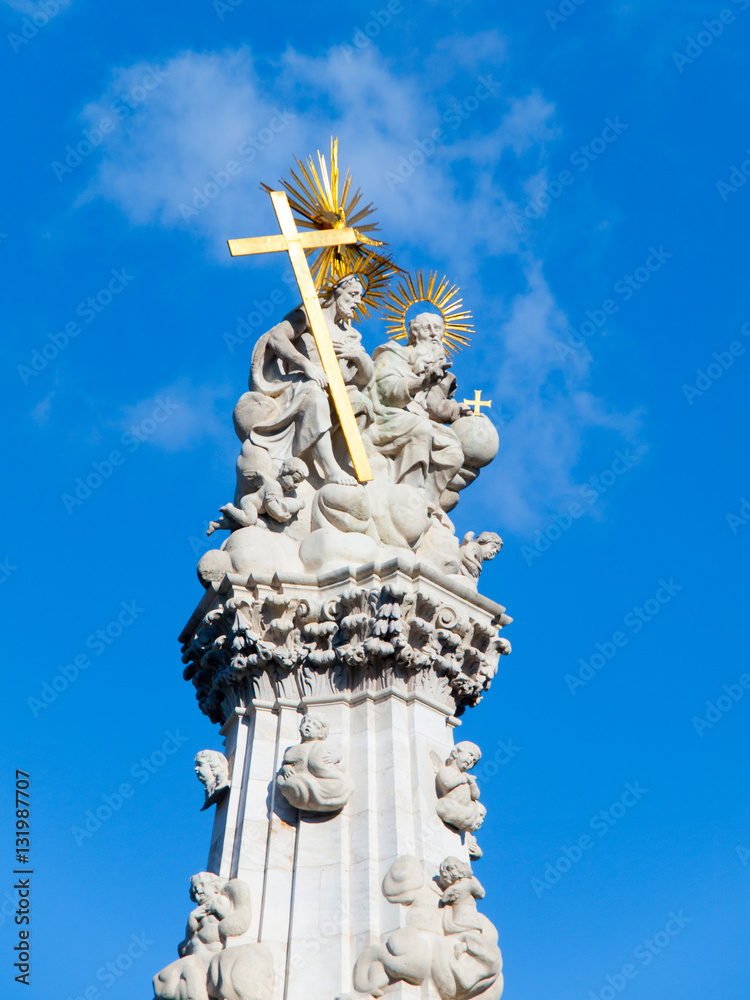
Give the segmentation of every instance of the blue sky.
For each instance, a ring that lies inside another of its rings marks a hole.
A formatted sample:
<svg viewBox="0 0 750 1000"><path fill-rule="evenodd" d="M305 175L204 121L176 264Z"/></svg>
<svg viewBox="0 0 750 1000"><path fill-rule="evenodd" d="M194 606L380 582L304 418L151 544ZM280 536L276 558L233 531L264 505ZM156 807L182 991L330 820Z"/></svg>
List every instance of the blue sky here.
<svg viewBox="0 0 750 1000"><path fill-rule="evenodd" d="M190 0L118 7L81 0L7 0L0 7L5 133L0 251L4 276L5 538L0 556L6 623L4 798L10 804L15 767L33 775L33 981L29 989L12 981L14 930L4 905L13 880L8 808L3 811L0 925L3 995L66 1000L93 988L108 1000L150 995L150 976L175 956L188 910L187 878L204 867L211 829L191 767L194 751L220 743L183 680L176 636L202 593L193 573L208 521L231 491L236 447L230 409L246 384L251 341L234 342L240 316L256 330L273 293L279 312L296 304L282 259L231 260L224 240L276 231L261 181L273 184L292 162L339 137L342 164L350 165L402 266L436 268L460 283L478 333L454 365L460 389L492 399L502 450L455 511L458 530L499 530L506 546L484 573L481 589L509 607L513 647L482 706L466 714L461 734L484 747L478 777L488 812L478 873L488 892L483 908L500 929L509 1000L580 1000L624 994L630 1000L746 998L750 933L750 816L747 774L750 667L744 630L750 506L746 436L750 334L747 277L750 153L746 76L750 2L496 4L479 0L395 2L387 25L379 3L261 5ZM125 781L135 789L91 837L73 831ZM38 700L63 667L79 675L43 709ZM75 485L94 471L102 483L76 504ZM362 334L371 349L383 339L381 324L370 320Z"/></svg>

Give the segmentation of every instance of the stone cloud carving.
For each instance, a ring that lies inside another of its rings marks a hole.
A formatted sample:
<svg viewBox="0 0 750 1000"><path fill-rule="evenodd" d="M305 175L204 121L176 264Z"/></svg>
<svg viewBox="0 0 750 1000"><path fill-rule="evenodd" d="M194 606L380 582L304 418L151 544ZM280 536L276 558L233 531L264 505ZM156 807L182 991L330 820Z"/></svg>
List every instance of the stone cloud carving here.
<svg viewBox="0 0 750 1000"><path fill-rule="evenodd" d="M480 793L476 780L469 772L481 758L481 751L477 745L466 740L454 746L447 760L442 764L436 754L431 754L436 773L436 791L438 798L436 810L443 822L448 826L465 833L470 853L474 857L481 857L481 852L472 835L482 825L487 809L478 801Z"/></svg>
<svg viewBox="0 0 750 1000"><path fill-rule="evenodd" d="M189 915L185 939L178 947L179 957L153 977L154 996L160 1000L270 1000L273 986L273 959L267 948L261 944L236 945L229 939L238 937L248 930L251 917L250 891L246 883L237 879L227 880L207 871L193 875L190 881L190 898L199 905Z"/></svg>
<svg viewBox="0 0 750 1000"><path fill-rule="evenodd" d="M329 401L328 385L304 306L296 308L257 340L252 353L248 389L235 405L234 425L241 444L237 465L234 501L221 506L221 517L209 523L208 534L223 530L231 532L220 548L204 553L197 570L205 586L229 574L263 569L273 573L283 567L308 572L371 561L383 547L416 555L447 574L477 579L482 561L497 553L485 545L486 532L471 546L459 542L448 514L458 503L460 491L470 485L498 453L499 437L490 419L455 399L456 383L445 348L447 332L444 316L424 311L410 319L404 344L392 339L368 354L353 321L365 295L362 278L353 273L341 277L321 295L321 308L373 477L372 481L357 483L339 423Z"/></svg>
<svg viewBox="0 0 750 1000"><path fill-rule="evenodd" d="M201 750L195 757L195 771L198 778L204 786L205 792L205 799L201 811L202 811L219 802L225 797L229 789L229 767L227 759L221 752L210 750Z"/></svg>
<svg viewBox="0 0 750 1000"><path fill-rule="evenodd" d="M477 911L476 900L484 897L484 890L474 876L469 865L451 857L443 860L437 880L428 882L422 865L415 857L403 856L397 859L386 874L382 888L385 898L402 908L404 924L364 950L357 959L353 974L354 989L359 993L379 998L392 983L403 982L418 986L430 981L442 1000L467 1000L474 997L484 1000L499 1000L503 990L502 961L496 929L488 919ZM340 1000L355 1000L351 995Z"/></svg>
<svg viewBox="0 0 750 1000"><path fill-rule="evenodd" d="M285 798L292 806L302 810L323 813L330 813L340 811L348 801L353 791L353 784L343 765L343 752L340 746L328 739L328 727L324 719L308 714L303 717L300 727L301 743L288 748L284 754L281 770L277 777L277 784Z"/></svg>

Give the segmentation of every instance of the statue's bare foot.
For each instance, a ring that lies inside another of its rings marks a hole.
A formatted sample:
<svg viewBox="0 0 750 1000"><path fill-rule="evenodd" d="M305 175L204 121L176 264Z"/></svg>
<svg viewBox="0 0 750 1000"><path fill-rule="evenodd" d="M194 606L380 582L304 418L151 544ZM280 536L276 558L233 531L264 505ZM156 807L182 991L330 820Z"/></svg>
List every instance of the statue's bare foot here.
<svg viewBox="0 0 750 1000"><path fill-rule="evenodd" d="M337 471L326 477L326 483L331 483L349 486L357 486L359 485L357 480L342 470Z"/></svg>
<svg viewBox="0 0 750 1000"><path fill-rule="evenodd" d="M206 533L209 537L213 532L221 527L220 523L217 521L211 521Z"/></svg>
<svg viewBox="0 0 750 1000"><path fill-rule="evenodd" d="M472 833L467 832L465 838L465 842L468 849L469 857L473 859L478 859L483 856L483 852Z"/></svg>

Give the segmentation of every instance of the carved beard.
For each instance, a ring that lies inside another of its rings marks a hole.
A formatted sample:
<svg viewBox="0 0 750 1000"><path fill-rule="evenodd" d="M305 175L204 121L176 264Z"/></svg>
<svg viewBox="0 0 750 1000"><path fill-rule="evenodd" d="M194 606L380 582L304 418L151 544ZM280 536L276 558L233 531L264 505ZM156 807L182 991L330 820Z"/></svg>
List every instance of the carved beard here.
<svg viewBox="0 0 750 1000"><path fill-rule="evenodd" d="M421 375L425 370L429 364L438 363L442 365L447 365L447 359L441 343L435 343L431 341L426 341L422 343L418 342L412 346L410 360L412 369L416 375Z"/></svg>

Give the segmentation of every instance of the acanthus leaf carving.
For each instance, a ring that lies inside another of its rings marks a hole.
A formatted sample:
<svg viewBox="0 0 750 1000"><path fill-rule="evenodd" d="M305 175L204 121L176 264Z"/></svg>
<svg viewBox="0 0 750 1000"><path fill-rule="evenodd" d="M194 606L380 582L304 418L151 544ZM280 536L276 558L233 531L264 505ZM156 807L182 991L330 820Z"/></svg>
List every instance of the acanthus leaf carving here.
<svg viewBox="0 0 750 1000"><path fill-rule="evenodd" d="M378 586L349 585L335 596L315 602L277 590L264 596L249 594L231 596L206 614L184 647L185 678L193 681L202 709L215 721L224 721L222 705L228 694L242 692L251 699L260 685L268 697L292 676L302 698L349 690L380 689L396 683L403 688L435 693L456 715L479 701L496 673L499 656L509 651L509 643L499 634L504 622L461 611L417 587L413 589L385 584Z"/></svg>

